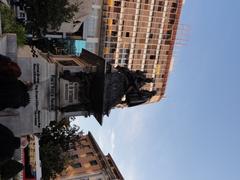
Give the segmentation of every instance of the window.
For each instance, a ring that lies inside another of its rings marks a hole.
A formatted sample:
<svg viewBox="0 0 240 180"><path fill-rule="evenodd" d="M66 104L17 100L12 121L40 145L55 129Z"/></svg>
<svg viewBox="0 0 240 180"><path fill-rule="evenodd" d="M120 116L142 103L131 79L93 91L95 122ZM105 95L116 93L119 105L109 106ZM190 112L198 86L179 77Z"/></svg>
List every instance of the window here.
<svg viewBox="0 0 240 180"><path fill-rule="evenodd" d="M86 138L82 138L81 141L82 142L87 143L87 139Z"/></svg>
<svg viewBox="0 0 240 180"><path fill-rule="evenodd" d="M163 11L163 7L159 6L158 7L158 11Z"/></svg>
<svg viewBox="0 0 240 180"><path fill-rule="evenodd" d="M116 7L114 7L114 12L120 13L121 9L122 8Z"/></svg>
<svg viewBox="0 0 240 180"><path fill-rule="evenodd" d="M174 9L171 9L171 13L175 13L176 12L176 8L172 8Z"/></svg>
<svg viewBox="0 0 240 180"><path fill-rule="evenodd" d="M149 34L149 38L153 38L153 34L151 34L153 33Z"/></svg>
<svg viewBox="0 0 240 180"><path fill-rule="evenodd" d="M164 6L164 2L163 1L159 1L159 6Z"/></svg>
<svg viewBox="0 0 240 180"><path fill-rule="evenodd" d="M73 149L76 150L76 147L74 143L69 143L69 149Z"/></svg>
<svg viewBox="0 0 240 180"><path fill-rule="evenodd" d="M115 53L115 49L110 49L110 53Z"/></svg>
<svg viewBox="0 0 240 180"><path fill-rule="evenodd" d="M96 160L91 160L93 161L90 161L91 166L94 166L98 164Z"/></svg>
<svg viewBox="0 0 240 180"><path fill-rule="evenodd" d="M175 19L170 19L169 22L169 24L174 24L175 23Z"/></svg>
<svg viewBox="0 0 240 180"><path fill-rule="evenodd" d="M171 41L170 40L166 40L165 43L166 45L170 45L171 43Z"/></svg>
<svg viewBox="0 0 240 180"><path fill-rule="evenodd" d="M57 61L64 66L78 66L78 64L72 60L59 60L61 61Z"/></svg>
<svg viewBox="0 0 240 180"><path fill-rule="evenodd" d="M76 168L81 168L81 166L82 168L81 163L76 163L71 165L73 166L71 167Z"/></svg>
<svg viewBox="0 0 240 180"><path fill-rule="evenodd" d="M111 35L113 36L117 36L117 32L116 31L112 31Z"/></svg>
<svg viewBox="0 0 240 180"><path fill-rule="evenodd" d="M76 154L74 155L73 156L72 154L71 159L78 159L78 155Z"/></svg>
<svg viewBox="0 0 240 180"><path fill-rule="evenodd" d="M155 59L155 55L150 55L150 59Z"/></svg>
<svg viewBox="0 0 240 180"><path fill-rule="evenodd" d="M128 32L126 32L126 37L129 37L130 33Z"/></svg>
<svg viewBox="0 0 240 180"><path fill-rule="evenodd" d="M21 17L25 17L25 13L22 13L21 11L20 16Z"/></svg>
<svg viewBox="0 0 240 180"><path fill-rule="evenodd" d="M121 6L121 1L115 1L114 4L114 6Z"/></svg>
<svg viewBox="0 0 240 180"><path fill-rule="evenodd" d="M90 145L83 145L83 148L86 148L90 149L91 148Z"/></svg>
<svg viewBox="0 0 240 180"><path fill-rule="evenodd" d="M117 24L117 20L115 19L113 19L112 24L115 24L113 25Z"/></svg>
<svg viewBox="0 0 240 180"><path fill-rule="evenodd" d="M172 7L177 8L177 3L172 3Z"/></svg>
<svg viewBox="0 0 240 180"><path fill-rule="evenodd" d="M112 160L111 162L108 158L108 161L111 167L112 166L113 167L114 166L112 162Z"/></svg>
<svg viewBox="0 0 240 180"><path fill-rule="evenodd" d="M94 153L93 152L89 152L88 151L87 156L94 156Z"/></svg>
<svg viewBox="0 0 240 180"><path fill-rule="evenodd" d="M170 18L174 19L175 17L176 19L176 15L174 14L170 14Z"/></svg>
<svg viewBox="0 0 240 180"><path fill-rule="evenodd" d="M114 168L113 170L115 175L116 175L119 180L120 178L118 171Z"/></svg>

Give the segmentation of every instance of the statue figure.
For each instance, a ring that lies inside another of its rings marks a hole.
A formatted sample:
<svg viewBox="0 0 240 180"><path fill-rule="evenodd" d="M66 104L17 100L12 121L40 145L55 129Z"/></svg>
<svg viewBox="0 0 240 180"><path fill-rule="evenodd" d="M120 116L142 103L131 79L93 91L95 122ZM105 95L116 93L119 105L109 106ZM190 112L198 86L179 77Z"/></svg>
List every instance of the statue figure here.
<svg viewBox="0 0 240 180"><path fill-rule="evenodd" d="M147 102L150 98L156 94L156 91L149 91L145 90L141 90L138 92L132 92L127 94L126 97L126 102L129 107L130 107L142 104ZM123 103L125 103L124 101Z"/></svg>
<svg viewBox="0 0 240 180"><path fill-rule="evenodd" d="M130 92L131 90L132 89L137 90L137 91L143 87L146 83L150 83L154 81L153 80L152 78L146 78L146 76L145 72L138 70L134 71L130 71L130 70L124 67L118 66L115 68L120 72L124 74L127 78L129 85L129 89L126 91Z"/></svg>
<svg viewBox="0 0 240 180"><path fill-rule="evenodd" d="M146 102L153 96L157 93L154 91L141 90L141 89L146 83L150 83L154 81L153 80L152 78L147 78L145 72L138 70L134 71L130 71L130 70L124 67L117 66L116 68L119 72L124 74L126 77L127 85L127 89L125 90L126 100L121 103L127 103L128 106L134 106L145 103Z"/></svg>
<svg viewBox="0 0 240 180"><path fill-rule="evenodd" d="M106 73L105 82L105 90L106 88L105 97L105 114L109 114L109 110L119 104L125 104L130 107L131 106L135 106L147 102L150 98L156 94L156 93L157 92L153 91L142 90L142 88L146 83L150 83L154 80L150 78L146 78L146 76L145 72L138 70L134 71L130 71L129 69L125 67L117 66L115 69L118 71L113 71L107 74ZM122 99L125 95L126 98L123 102Z"/></svg>

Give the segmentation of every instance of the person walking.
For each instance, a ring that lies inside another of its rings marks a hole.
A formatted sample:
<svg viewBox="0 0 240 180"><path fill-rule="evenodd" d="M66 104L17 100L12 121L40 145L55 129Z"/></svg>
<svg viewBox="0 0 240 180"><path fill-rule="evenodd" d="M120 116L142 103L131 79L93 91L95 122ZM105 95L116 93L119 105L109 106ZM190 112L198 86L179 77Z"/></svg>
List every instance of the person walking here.
<svg viewBox="0 0 240 180"><path fill-rule="evenodd" d="M0 164L2 164L13 157L14 153L16 149L20 148L21 145L23 148L27 146L28 142L26 138L15 137L12 131L6 127L1 124L0 125L0 142L1 146L0 151Z"/></svg>
<svg viewBox="0 0 240 180"><path fill-rule="evenodd" d="M13 77L18 78L20 77L22 73L20 68L17 63L14 62L8 57L0 54L0 77Z"/></svg>
<svg viewBox="0 0 240 180"><path fill-rule="evenodd" d="M24 82L17 79L22 75L21 70L17 63L14 62L8 57L0 54L0 111L5 109L8 108L12 108L16 109L20 107L24 107L28 105L30 101L30 99L28 91L31 87L31 84L29 83Z"/></svg>

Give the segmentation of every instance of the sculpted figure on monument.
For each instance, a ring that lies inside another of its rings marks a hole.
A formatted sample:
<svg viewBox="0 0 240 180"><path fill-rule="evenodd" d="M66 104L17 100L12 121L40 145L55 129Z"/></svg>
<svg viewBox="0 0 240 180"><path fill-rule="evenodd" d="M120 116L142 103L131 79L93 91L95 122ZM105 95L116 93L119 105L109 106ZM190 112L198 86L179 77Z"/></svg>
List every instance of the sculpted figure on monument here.
<svg viewBox="0 0 240 180"><path fill-rule="evenodd" d="M85 111L89 112L89 115L97 109L100 111L102 105L103 107L102 115L109 115L111 109L115 107L120 104L125 104L129 107L139 105L145 103L151 99L156 93L155 91L151 91L143 90L144 84L153 82L153 79L146 77L146 73L140 70L132 71L125 67L118 66L115 68L110 65L111 64L106 63L104 74L101 75L96 72L89 73L81 72L76 72L64 71L59 77L67 81L79 84L79 88L78 92L79 96L79 103L74 104L63 107L61 109L62 112L68 112ZM122 102L123 97L127 98ZM102 97L103 101L100 101Z"/></svg>
<svg viewBox="0 0 240 180"><path fill-rule="evenodd" d="M150 83L154 81L153 80L152 78L147 78L145 72L139 70L133 71L131 71L127 68L119 66L117 66L116 69L120 72L122 73L127 77L129 89L126 91L129 92L133 89L137 91L141 89L146 83Z"/></svg>
<svg viewBox="0 0 240 180"><path fill-rule="evenodd" d="M117 70L112 72L106 75L106 91L107 91L105 96L106 104L105 102L106 110L106 114L109 114L109 110L119 104L125 104L130 107L131 106L135 106L147 102L149 99L157 93L153 91L142 90L142 88L146 83L150 83L153 82L153 79L147 78L145 72L139 70L135 71L131 71L127 68L125 67L117 66L117 67L113 69ZM123 102L122 99L125 95L126 98Z"/></svg>
<svg viewBox="0 0 240 180"><path fill-rule="evenodd" d="M149 91L145 90L141 90L138 92L131 92L126 95L126 102L129 107L130 107L142 104L147 102L150 98L156 94L156 91Z"/></svg>

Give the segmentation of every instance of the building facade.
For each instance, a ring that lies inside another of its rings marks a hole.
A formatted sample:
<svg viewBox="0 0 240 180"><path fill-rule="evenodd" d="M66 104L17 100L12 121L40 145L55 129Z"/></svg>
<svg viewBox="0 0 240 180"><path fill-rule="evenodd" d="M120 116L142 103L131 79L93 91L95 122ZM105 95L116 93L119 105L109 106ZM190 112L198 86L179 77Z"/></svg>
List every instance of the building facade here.
<svg viewBox="0 0 240 180"><path fill-rule="evenodd" d="M98 54L100 43L100 33L102 8L103 0L92 0L92 10L90 14L86 19L83 24L83 38L86 42L86 49L96 54Z"/></svg>
<svg viewBox="0 0 240 180"><path fill-rule="evenodd" d="M68 167L66 171L62 173L62 175L58 177L58 179L65 180L76 180L74 179L83 180L122 180L124 179L115 163L110 154L109 154L105 156L98 145L91 133L89 132L88 134L80 138L80 143L78 144L74 147L75 149L70 150L70 155L71 163Z"/></svg>
<svg viewBox="0 0 240 180"><path fill-rule="evenodd" d="M149 102L157 102L164 96L170 68L173 61L173 51L176 38L183 1L181 0L104 0L101 33L102 40L101 41L102 49L100 49L99 54L116 66L119 65L127 67L132 70L141 70L146 72L148 78L153 78L154 82L145 86L144 88L151 91L156 89L157 93Z"/></svg>

